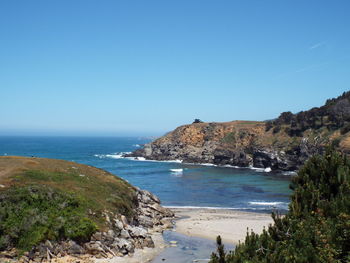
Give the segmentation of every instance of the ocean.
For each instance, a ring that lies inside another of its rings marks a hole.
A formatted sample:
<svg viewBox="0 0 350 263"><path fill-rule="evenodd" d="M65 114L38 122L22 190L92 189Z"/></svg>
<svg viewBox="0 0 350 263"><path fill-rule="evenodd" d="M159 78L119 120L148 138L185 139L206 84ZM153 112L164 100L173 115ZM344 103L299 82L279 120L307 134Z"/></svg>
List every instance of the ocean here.
<svg viewBox="0 0 350 263"><path fill-rule="evenodd" d="M152 192L160 198L164 206L173 207L194 207L225 208L248 211L267 212L277 209L283 212L287 211L291 191L289 190L290 178L280 173L268 172L246 168L218 167L203 165L185 164L177 162L163 162L127 159L121 157L122 153L130 152L151 141L150 139L133 137L128 138L90 137L17 137L1 136L0 141L0 155L6 155L31 156L62 159L90 165L101 168L121 177L134 185Z"/></svg>

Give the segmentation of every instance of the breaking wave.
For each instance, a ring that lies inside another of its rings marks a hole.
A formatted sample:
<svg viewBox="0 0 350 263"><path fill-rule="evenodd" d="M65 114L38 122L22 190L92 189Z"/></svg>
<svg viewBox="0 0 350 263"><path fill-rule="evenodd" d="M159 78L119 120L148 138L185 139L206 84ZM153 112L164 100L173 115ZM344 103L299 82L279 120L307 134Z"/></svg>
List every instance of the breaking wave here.
<svg viewBox="0 0 350 263"><path fill-rule="evenodd" d="M179 169L170 169L172 175L177 177L181 177L183 174L183 169L181 168Z"/></svg>
<svg viewBox="0 0 350 263"><path fill-rule="evenodd" d="M120 159L125 157L122 157L126 154L132 153L130 152L119 152L121 153L105 154L94 154L94 156L101 159L105 158L116 159Z"/></svg>
<svg viewBox="0 0 350 263"><path fill-rule="evenodd" d="M276 202L258 201L252 201L247 203L249 203L249 205L261 207L268 208L276 208L286 210L288 210L288 202Z"/></svg>
<svg viewBox="0 0 350 263"><path fill-rule="evenodd" d="M170 206L163 206L163 207L171 209L197 209L216 210L241 210L258 211L271 211L263 207L264 208L252 207L220 207L202 206L174 206L168 205Z"/></svg>

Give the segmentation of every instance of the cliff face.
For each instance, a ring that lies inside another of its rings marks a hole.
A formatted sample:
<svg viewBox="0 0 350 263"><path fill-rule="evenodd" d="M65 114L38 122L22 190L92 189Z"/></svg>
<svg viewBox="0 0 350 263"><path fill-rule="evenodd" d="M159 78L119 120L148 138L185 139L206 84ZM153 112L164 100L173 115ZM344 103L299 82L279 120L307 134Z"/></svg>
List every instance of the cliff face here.
<svg viewBox="0 0 350 263"><path fill-rule="evenodd" d="M279 118L268 122L236 121L221 123L195 123L178 127L173 131L134 152L130 156L156 160L173 160L178 159L188 163L209 163L219 165L230 165L244 167L251 166L261 168L269 167L273 170L296 170L312 155L322 152L325 146L332 143L337 147L346 152L350 152L350 134L347 133L350 129L350 93L345 93L336 99L328 100L324 106L295 114L288 112L282 113Z"/></svg>

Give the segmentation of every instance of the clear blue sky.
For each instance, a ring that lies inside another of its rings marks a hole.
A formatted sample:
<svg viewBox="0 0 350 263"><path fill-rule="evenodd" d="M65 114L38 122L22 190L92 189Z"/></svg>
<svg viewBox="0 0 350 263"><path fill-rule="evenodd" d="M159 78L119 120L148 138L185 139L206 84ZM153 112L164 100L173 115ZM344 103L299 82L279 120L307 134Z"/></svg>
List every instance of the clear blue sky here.
<svg viewBox="0 0 350 263"><path fill-rule="evenodd" d="M205 121L262 120L277 117L280 112L289 110L295 112L322 105L327 98L335 97L350 88L350 1L293 0L219 1L192 0L180 1L106 1L76 0L72 1L4 0L0 2L0 134L95 135L158 135L198 118Z"/></svg>

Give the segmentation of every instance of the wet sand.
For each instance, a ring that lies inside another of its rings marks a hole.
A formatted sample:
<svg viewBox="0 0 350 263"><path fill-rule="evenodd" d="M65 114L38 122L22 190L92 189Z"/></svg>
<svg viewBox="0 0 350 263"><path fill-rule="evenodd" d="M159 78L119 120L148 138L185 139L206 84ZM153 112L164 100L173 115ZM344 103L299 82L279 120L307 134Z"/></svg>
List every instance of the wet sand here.
<svg viewBox="0 0 350 263"><path fill-rule="evenodd" d="M273 221L270 214L247 212L243 212L235 210L213 209L198 209L179 208L175 209L172 209L179 218L176 222L176 231L186 235L210 239L214 241L219 234L224 242L227 243L238 244L239 241L244 241L247 232L247 228L254 231L256 233L261 233L264 228L273 223Z"/></svg>

